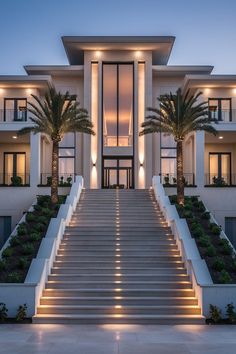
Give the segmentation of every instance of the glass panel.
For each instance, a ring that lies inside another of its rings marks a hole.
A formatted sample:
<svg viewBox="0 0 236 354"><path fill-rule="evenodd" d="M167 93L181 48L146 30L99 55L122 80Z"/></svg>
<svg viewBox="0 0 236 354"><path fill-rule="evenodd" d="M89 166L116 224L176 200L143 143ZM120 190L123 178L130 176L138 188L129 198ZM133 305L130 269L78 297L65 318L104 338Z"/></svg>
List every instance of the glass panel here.
<svg viewBox="0 0 236 354"><path fill-rule="evenodd" d="M211 119L218 119L219 109L219 104L218 100L210 99L209 102L209 111Z"/></svg>
<svg viewBox="0 0 236 354"><path fill-rule="evenodd" d="M221 157L221 178L226 182L224 183L230 184L230 155L226 154L222 154Z"/></svg>
<svg viewBox="0 0 236 354"><path fill-rule="evenodd" d="M104 142L104 146L117 146L117 88L117 65L104 65L103 68L103 126Z"/></svg>
<svg viewBox="0 0 236 354"><path fill-rule="evenodd" d="M175 143L173 136L171 135L167 135L169 134L162 133L161 136L161 145L162 149L164 147L170 147L168 148L172 147L175 148L176 146L176 141Z"/></svg>
<svg viewBox="0 0 236 354"><path fill-rule="evenodd" d="M175 176L176 174L176 159L174 158L162 158L161 161L161 167L162 175L166 175L167 174Z"/></svg>
<svg viewBox="0 0 236 354"><path fill-rule="evenodd" d="M63 140L59 143L59 146L62 147L74 147L75 145L75 133L66 133L64 136Z"/></svg>
<svg viewBox="0 0 236 354"><path fill-rule="evenodd" d="M74 174L74 158L59 158L59 178L61 174L66 175Z"/></svg>
<svg viewBox="0 0 236 354"><path fill-rule="evenodd" d="M176 149L163 149L162 147L161 152L161 157L176 157Z"/></svg>
<svg viewBox="0 0 236 354"><path fill-rule="evenodd" d="M132 160L128 159L126 160L119 160L119 167L132 167Z"/></svg>
<svg viewBox="0 0 236 354"><path fill-rule="evenodd" d="M109 171L109 186L117 185L117 170L112 169L110 170Z"/></svg>
<svg viewBox="0 0 236 354"><path fill-rule="evenodd" d="M119 118L118 116L119 124L119 137L118 146L132 146L133 122L133 65L119 65Z"/></svg>
<svg viewBox="0 0 236 354"><path fill-rule="evenodd" d="M19 176L21 178L22 182L22 184L25 184L25 155L23 154L16 154L16 176Z"/></svg>
<svg viewBox="0 0 236 354"><path fill-rule="evenodd" d="M108 160L104 160L104 167L117 167L117 160L115 159L106 159Z"/></svg>
<svg viewBox="0 0 236 354"><path fill-rule="evenodd" d="M4 183L9 185L10 183L11 185L11 178L13 175L13 154L5 154L5 170Z"/></svg>
<svg viewBox="0 0 236 354"><path fill-rule="evenodd" d="M74 148L69 149L61 148L59 150L59 157L74 156L75 152L74 153Z"/></svg>
<svg viewBox="0 0 236 354"><path fill-rule="evenodd" d="M120 170L119 171L119 183L120 187L125 188L127 188L127 178L128 170L126 169L122 169Z"/></svg>
<svg viewBox="0 0 236 354"><path fill-rule="evenodd" d="M219 170L218 161L218 154L210 154L210 174L213 175L218 176L218 168Z"/></svg>
<svg viewBox="0 0 236 354"><path fill-rule="evenodd" d="M229 122L230 120L230 100L223 100L222 98L221 103L221 119L224 121Z"/></svg>

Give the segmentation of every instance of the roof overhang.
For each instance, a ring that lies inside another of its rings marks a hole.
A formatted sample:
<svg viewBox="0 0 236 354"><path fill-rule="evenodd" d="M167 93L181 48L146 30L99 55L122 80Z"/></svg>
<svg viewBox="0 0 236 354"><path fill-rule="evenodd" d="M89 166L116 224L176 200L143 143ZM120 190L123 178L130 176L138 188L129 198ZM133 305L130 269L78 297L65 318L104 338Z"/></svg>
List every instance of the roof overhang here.
<svg viewBox="0 0 236 354"><path fill-rule="evenodd" d="M113 51L115 50L120 51L135 50L145 50L152 51L153 64L166 65L168 61L175 39L175 37L171 36L63 36L62 39L69 62L72 65L84 65L84 51L96 50L107 51Z"/></svg>
<svg viewBox="0 0 236 354"><path fill-rule="evenodd" d="M193 66L189 66L183 65L185 66L175 65L171 66L161 65L157 65L153 66L153 74L159 77L171 77L175 76L175 77L179 76L183 76L191 74L195 74L199 75L206 74L210 74L212 71L214 67L212 66L198 66L200 65Z"/></svg>
<svg viewBox="0 0 236 354"><path fill-rule="evenodd" d="M236 88L236 75L186 75L183 85L183 89L193 88L228 88L233 87L231 88Z"/></svg>
<svg viewBox="0 0 236 354"><path fill-rule="evenodd" d="M26 65L28 66L24 66L25 71L30 75L41 75L62 76L71 76L75 77L84 75L83 74L83 70L84 70L83 66L75 65Z"/></svg>
<svg viewBox="0 0 236 354"><path fill-rule="evenodd" d="M10 88L14 86L14 88L46 88L51 82L51 76L47 75L30 76L26 75L16 75L18 76L10 75L12 76L1 75L0 78L0 87L3 88Z"/></svg>

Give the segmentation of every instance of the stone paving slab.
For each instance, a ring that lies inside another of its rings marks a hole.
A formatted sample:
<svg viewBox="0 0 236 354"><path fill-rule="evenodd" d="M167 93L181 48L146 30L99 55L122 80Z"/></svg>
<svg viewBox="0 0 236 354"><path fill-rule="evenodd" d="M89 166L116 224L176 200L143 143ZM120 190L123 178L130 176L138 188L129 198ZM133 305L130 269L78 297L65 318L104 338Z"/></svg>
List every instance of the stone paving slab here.
<svg viewBox="0 0 236 354"><path fill-rule="evenodd" d="M92 325L3 325L0 325L0 354L199 354L231 354L236 353L236 326L217 326L195 325L178 325L174 326L164 325L102 325L98 326Z"/></svg>

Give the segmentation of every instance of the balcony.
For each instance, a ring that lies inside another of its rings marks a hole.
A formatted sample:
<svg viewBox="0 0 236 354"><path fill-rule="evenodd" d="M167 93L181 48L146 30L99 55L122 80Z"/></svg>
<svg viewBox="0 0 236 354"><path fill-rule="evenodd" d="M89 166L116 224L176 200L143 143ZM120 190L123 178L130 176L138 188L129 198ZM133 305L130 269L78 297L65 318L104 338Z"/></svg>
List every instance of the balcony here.
<svg viewBox="0 0 236 354"><path fill-rule="evenodd" d="M205 186L218 187L229 187L236 186L236 174L223 174L219 176L218 176L215 174L205 174Z"/></svg>
<svg viewBox="0 0 236 354"><path fill-rule="evenodd" d="M161 182L162 183L164 187L176 187L177 183L177 178L176 174L160 174ZM185 187L191 187L195 186L195 178L194 173L184 173L184 181Z"/></svg>
<svg viewBox="0 0 236 354"><path fill-rule="evenodd" d="M18 174L11 173L13 174L5 173L0 173L0 186L3 187L11 186L12 187L18 187L29 186L30 184L30 173Z"/></svg>
<svg viewBox="0 0 236 354"><path fill-rule="evenodd" d="M75 174L71 174L67 173L69 174L60 174L58 175L58 179L59 187L70 187L75 180ZM40 186L51 186L52 180L51 173L41 173L40 178Z"/></svg>
<svg viewBox="0 0 236 354"><path fill-rule="evenodd" d="M236 109L227 109L217 110L219 109L211 110L213 109L209 110L209 116L211 120L215 120L219 122L225 122L223 123L232 122L236 122Z"/></svg>
<svg viewBox="0 0 236 354"><path fill-rule="evenodd" d="M27 109L20 109L16 110L12 109L0 109L0 123L2 123L7 122L5 123L14 122L14 123L21 122L26 122L27 120L28 113Z"/></svg>

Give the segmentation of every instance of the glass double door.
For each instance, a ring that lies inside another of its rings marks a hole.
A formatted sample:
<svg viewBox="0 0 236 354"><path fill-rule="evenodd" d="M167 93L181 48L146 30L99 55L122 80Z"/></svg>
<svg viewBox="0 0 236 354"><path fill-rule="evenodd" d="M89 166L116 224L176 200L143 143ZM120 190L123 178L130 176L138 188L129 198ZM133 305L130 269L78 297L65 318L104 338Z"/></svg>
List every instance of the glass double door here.
<svg viewBox="0 0 236 354"><path fill-rule="evenodd" d="M103 163L103 183L102 187L105 188L116 188L127 189L134 188L133 177L133 160L128 158L104 158Z"/></svg>
<svg viewBox="0 0 236 354"><path fill-rule="evenodd" d="M229 153L210 153L209 155L210 171L210 175L211 183L216 184L225 184L230 185L231 183L231 154Z"/></svg>
<svg viewBox="0 0 236 354"><path fill-rule="evenodd" d="M26 157L25 153L11 152L5 152L4 155L4 174L3 183L9 185L14 184L14 179L18 178L20 182L18 183L22 184L24 184L27 182L25 181L26 175L25 173L26 169Z"/></svg>

